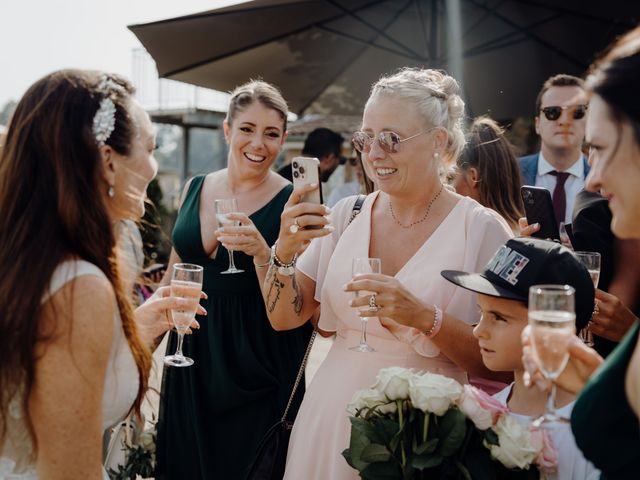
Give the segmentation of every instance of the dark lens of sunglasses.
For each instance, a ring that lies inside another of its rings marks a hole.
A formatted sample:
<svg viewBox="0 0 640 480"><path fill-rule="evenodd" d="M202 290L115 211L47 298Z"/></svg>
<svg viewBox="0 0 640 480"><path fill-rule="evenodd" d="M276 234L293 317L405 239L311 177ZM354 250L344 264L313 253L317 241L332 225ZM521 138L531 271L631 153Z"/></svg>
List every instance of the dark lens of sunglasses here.
<svg viewBox="0 0 640 480"><path fill-rule="evenodd" d="M368 149L369 144L366 140L370 140L367 135L362 132L356 132L351 139L355 149L362 153L363 152Z"/></svg>
<svg viewBox="0 0 640 480"><path fill-rule="evenodd" d="M547 120L553 121L557 120L560 116L562 111L561 107L553 106L551 107L546 107L542 109L543 112Z"/></svg>
<svg viewBox="0 0 640 480"><path fill-rule="evenodd" d="M574 110L573 114L573 118L576 119L581 119L585 116L587 108L585 105L578 105Z"/></svg>
<svg viewBox="0 0 640 480"><path fill-rule="evenodd" d="M379 143L382 149L387 153L397 153L398 147L400 143L400 138L396 133L392 132L381 132L379 138Z"/></svg>

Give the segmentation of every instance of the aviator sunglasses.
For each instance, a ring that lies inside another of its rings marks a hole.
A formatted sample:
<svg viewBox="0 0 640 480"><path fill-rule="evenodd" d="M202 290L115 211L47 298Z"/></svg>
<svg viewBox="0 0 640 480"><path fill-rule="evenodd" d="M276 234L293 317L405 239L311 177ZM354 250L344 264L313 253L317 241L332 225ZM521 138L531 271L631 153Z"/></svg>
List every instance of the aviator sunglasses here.
<svg viewBox="0 0 640 480"><path fill-rule="evenodd" d="M403 139L396 133L391 131L384 131L379 133L376 138L362 131L355 132L352 137L352 142L355 149L362 153L368 153L374 140L377 140L378 144L383 151L390 154L398 153L400 144L436 129L437 127L427 130Z"/></svg>
<svg viewBox="0 0 640 480"><path fill-rule="evenodd" d="M547 120L552 121L556 121L560 117L563 110L569 110L573 109L573 119L581 119L585 116L588 106L583 104L579 105L571 106L550 106L542 108L541 109Z"/></svg>

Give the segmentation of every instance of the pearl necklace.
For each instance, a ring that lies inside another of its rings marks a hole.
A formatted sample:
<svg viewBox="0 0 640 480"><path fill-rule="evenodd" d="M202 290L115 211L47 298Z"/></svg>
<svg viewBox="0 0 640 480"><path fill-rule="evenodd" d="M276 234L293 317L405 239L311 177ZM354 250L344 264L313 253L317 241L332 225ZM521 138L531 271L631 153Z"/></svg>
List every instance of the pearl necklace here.
<svg viewBox="0 0 640 480"><path fill-rule="evenodd" d="M443 185L441 185L440 189L436 195L432 198L428 205L425 213L423 217L419 220L412 222L407 225L402 224L395 216L392 204L391 199L389 199L389 204L391 215L394 220L400 227L405 228L410 228L416 225L421 223L426 220L430 212L431 207L435 201L440 195L443 189Z"/></svg>

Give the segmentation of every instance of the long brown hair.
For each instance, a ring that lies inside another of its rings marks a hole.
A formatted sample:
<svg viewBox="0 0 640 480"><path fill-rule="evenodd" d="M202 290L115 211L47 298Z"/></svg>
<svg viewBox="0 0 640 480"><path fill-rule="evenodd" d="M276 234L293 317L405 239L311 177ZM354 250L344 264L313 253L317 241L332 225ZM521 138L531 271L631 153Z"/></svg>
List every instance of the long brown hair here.
<svg viewBox="0 0 640 480"><path fill-rule="evenodd" d="M115 128L106 143L122 155L128 155L135 128L129 109L133 87L122 77L90 71L64 70L52 73L33 84L18 104L8 129L5 145L0 154L0 281L0 441L4 438L9 401L21 391L25 414L28 399L34 383L35 349L37 343L48 341L41 322L43 309L41 302L54 271L60 262L70 257L78 257L95 265L105 274L114 289L125 335L130 346L139 372L140 382L135 407L138 412L147 385L151 354L138 337L129 296L124 291L117 265L115 251L115 233L101 193L107 189L101 174L100 152L92 130L93 119L102 100L108 95L116 105ZM112 86L106 93L97 87L107 78ZM29 429L32 433L31 423L27 416Z"/></svg>
<svg viewBox="0 0 640 480"><path fill-rule="evenodd" d="M475 119L467 136L467 143L456 163L462 174L472 167L478 171L478 187L481 204L496 211L505 218L510 225L517 225L519 218L523 216L523 206L520 194L520 187L522 183L520 170L511 145L504 136L504 131L495 121L488 117L482 116Z"/></svg>

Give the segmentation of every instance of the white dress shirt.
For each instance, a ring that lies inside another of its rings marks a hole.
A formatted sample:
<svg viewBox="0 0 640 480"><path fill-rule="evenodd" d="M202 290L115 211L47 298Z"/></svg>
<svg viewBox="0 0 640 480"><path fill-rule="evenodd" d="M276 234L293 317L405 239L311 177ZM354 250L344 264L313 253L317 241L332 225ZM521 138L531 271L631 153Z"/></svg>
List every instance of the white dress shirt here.
<svg viewBox="0 0 640 480"><path fill-rule="evenodd" d="M566 223L572 223L572 214L576 196L584 187L584 167L583 156L581 155L570 168L564 171L570 174L567 179L564 186L566 198L566 205L565 218L557 220ZM538 168L535 182L535 186L542 187L550 191L552 195L556 185L557 177L550 173L556 170L546 159L540 151L538 162Z"/></svg>

